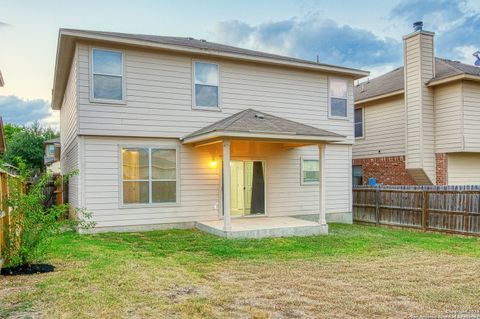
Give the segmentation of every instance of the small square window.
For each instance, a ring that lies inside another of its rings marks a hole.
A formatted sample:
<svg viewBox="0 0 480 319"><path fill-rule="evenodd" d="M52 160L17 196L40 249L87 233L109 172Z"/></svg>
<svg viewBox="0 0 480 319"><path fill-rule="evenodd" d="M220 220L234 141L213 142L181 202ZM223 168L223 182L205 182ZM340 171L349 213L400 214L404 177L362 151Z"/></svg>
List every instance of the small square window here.
<svg viewBox="0 0 480 319"><path fill-rule="evenodd" d="M315 184L319 182L319 160L317 159L302 158L301 166L302 176L302 184Z"/></svg>

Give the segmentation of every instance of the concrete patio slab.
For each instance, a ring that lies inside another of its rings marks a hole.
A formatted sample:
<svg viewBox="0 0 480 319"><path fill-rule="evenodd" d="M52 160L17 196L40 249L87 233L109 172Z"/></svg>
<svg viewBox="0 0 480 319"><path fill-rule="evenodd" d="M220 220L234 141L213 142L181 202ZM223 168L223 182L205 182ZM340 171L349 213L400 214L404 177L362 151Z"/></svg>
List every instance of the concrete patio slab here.
<svg viewBox="0 0 480 319"><path fill-rule="evenodd" d="M253 217L249 218L240 218L231 220L231 230L224 230L224 224L223 220L200 222L196 223L196 228L211 234L227 238L254 238L277 237L302 236L308 236L324 234L328 234L328 225L322 225L316 222L301 219L292 217Z"/></svg>

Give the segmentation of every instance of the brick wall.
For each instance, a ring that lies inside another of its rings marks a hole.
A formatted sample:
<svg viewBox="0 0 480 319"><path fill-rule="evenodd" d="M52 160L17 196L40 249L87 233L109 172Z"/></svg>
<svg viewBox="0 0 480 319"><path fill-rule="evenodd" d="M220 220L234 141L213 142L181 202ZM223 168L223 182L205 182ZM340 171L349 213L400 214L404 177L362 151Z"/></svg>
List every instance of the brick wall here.
<svg viewBox="0 0 480 319"><path fill-rule="evenodd" d="M448 183L448 158L446 153L436 153L436 181L437 185L447 185Z"/></svg>
<svg viewBox="0 0 480 319"><path fill-rule="evenodd" d="M363 183L367 184L370 177L376 178L377 182L386 185L416 185L416 183L407 171L405 167L405 156L391 156L387 157L380 157L361 159L353 159L353 165L361 165L363 170Z"/></svg>

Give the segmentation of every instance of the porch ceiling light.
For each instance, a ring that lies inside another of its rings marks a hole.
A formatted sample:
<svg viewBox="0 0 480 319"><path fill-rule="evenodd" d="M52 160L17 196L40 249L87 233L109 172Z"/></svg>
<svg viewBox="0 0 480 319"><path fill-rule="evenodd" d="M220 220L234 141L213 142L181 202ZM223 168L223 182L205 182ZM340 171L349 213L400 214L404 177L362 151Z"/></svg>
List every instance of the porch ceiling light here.
<svg viewBox="0 0 480 319"><path fill-rule="evenodd" d="M214 159L212 159L209 164L209 167L213 169L216 168L217 168L218 164L216 160Z"/></svg>

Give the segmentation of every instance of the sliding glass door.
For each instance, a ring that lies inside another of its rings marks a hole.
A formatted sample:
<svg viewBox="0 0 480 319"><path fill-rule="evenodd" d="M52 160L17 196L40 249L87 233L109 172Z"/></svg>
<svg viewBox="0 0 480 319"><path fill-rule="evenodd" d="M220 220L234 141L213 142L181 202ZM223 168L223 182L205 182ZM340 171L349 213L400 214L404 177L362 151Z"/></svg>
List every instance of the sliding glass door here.
<svg viewBox="0 0 480 319"><path fill-rule="evenodd" d="M231 161L230 170L231 168L231 216L235 217L258 215L265 215L265 163L262 161Z"/></svg>

